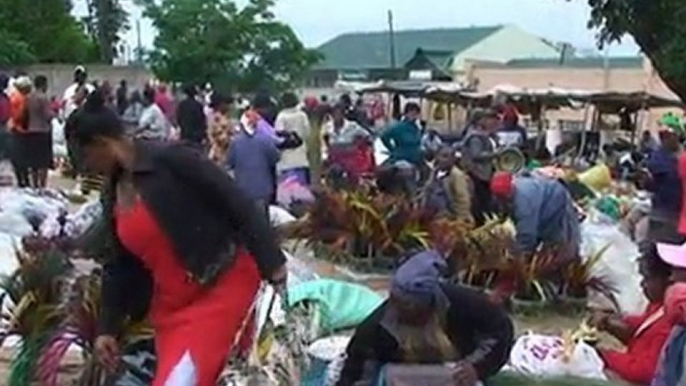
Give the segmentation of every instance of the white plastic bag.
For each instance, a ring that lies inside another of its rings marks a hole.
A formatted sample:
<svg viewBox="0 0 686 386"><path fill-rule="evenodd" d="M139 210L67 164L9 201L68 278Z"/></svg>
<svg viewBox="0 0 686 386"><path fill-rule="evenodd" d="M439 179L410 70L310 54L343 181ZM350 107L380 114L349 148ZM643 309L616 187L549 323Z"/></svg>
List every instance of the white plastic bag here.
<svg viewBox="0 0 686 386"><path fill-rule="evenodd" d="M594 348L583 342L577 343L569 356L565 357L563 340L559 337L529 334L519 338L512 349L510 356L509 369L527 376L552 377L568 376L593 379L607 380L604 370L604 363Z"/></svg>
<svg viewBox="0 0 686 386"><path fill-rule="evenodd" d="M64 133L64 124L57 119L53 119L52 124L53 153L54 157L61 158L67 157L68 153L67 148L66 141Z"/></svg>
<svg viewBox="0 0 686 386"><path fill-rule="evenodd" d="M591 216L581 224L581 255L587 258L593 255L603 248L608 247L597 266L593 267L593 276L602 277L610 281L615 287L617 291L615 295L620 308L620 312L624 314L640 314L646 309L647 302L640 285L641 278L639 273L638 260L640 254L637 245L625 234L621 230L619 225L603 222L601 217Z"/></svg>
<svg viewBox="0 0 686 386"><path fill-rule="evenodd" d="M31 190L12 188L2 188L0 191L0 232L8 233L17 236L25 236L31 233L33 230L29 221L29 217L35 217L40 219L41 223L47 219L52 217L56 218L59 214L67 211L68 202L55 191L46 190L39 193Z"/></svg>
<svg viewBox="0 0 686 386"><path fill-rule="evenodd" d="M279 226L287 224L292 222L297 219L287 210L281 207L273 205L269 207L270 222L275 226Z"/></svg>

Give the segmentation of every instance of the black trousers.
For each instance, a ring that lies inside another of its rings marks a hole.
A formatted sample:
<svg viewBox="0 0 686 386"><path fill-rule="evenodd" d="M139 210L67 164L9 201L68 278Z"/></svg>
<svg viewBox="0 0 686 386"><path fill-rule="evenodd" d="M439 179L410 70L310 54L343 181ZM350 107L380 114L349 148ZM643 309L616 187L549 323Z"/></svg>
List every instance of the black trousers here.
<svg viewBox="0 0 686 386"><path fill-rule="evenodd" d="M481 226L485 223L487 215L493 214L495 211L495 207L490 189L490 182L478 178L470 174L472 180L474 189L472 201L472 214L477 226Z"/></svg>

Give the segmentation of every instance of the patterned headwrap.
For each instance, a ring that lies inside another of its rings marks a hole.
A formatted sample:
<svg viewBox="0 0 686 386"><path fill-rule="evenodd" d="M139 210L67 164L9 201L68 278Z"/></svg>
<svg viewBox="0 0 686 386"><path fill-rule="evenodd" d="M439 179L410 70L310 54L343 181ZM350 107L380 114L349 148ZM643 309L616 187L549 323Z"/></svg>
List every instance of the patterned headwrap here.
<svg viewBox="0 0 686 386"><path fill-rule="evenodd" d="M424 251L413 256L397 269L392 281L391 294L407 300L417 304L430 306L441 300L444 296L441 287L441 280L447 271L448 268L445 259L435 250Z"/></svg>

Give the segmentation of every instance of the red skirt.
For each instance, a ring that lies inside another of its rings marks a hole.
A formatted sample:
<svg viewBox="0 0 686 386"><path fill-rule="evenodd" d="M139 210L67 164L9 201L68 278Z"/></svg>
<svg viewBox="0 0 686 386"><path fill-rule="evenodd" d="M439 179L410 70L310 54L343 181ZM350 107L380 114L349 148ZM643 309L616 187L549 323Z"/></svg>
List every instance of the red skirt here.
<svg viewBox="0 0 686 386"><path fill-rule="evenodd" d="M225 364L230 352L234 347L236 338L248 318L247 329L239 339L244 345L249 343L254 327L248 315L255 300L261 280L253 257L245 252L240 252L233 266L223 274L211 288L205 288L190 279L188 274L174 254L174 249L143 202L139 201L131 210L117 212L117 230L119 238L128 249L142 260L151 273L154 283L150 315L155 332L155 340L158 362L153 386L215 386L219 375Z"/></svg>

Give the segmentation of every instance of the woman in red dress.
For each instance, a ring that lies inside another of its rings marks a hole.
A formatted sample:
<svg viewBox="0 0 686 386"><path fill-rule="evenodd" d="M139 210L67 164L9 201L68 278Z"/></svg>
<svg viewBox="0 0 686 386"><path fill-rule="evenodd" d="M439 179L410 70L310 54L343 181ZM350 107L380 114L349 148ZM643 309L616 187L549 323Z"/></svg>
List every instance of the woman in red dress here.
<svg viewBox="0 0 686 386"><path fill-rule="evenodd" d="M286 279L285 259L268 222L228 176L203 155L184 145L131 140L125 137L124 128L114 113L105 107L102 96L94 93L76 119L75 140L82 147L87 168L110 176L103 198L104 211L110 231L109 259L104 268L102 291L103 303L99 335L95 345L96 353L104 366L114 372L119 362L118 337L123 321L148 316L154 328L158 362L153 386L214 386L242 325L248 317L262 278L282 289Z"/></svg>

